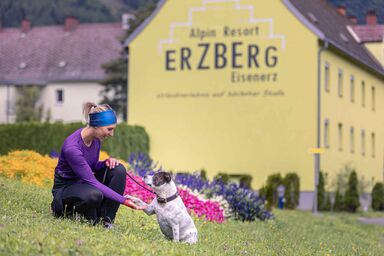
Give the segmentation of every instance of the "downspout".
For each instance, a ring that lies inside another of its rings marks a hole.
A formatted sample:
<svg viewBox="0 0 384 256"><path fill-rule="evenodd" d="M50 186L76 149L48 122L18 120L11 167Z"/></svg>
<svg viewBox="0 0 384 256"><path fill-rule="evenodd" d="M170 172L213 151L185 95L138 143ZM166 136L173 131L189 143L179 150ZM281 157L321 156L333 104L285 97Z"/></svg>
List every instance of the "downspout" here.
<svg viewBox="0 0 384 256"><path fill-rule="evenodd" d="M322 70L321 57L322 53L328 48L328 41L324 39L324 43L323 45L318 51L318 64L317 62L318 67L317 96L317 147L318 151L314 154L315 160L315 185L313 205L313 213L316 214L318 213L318 208L317 206L318 202L317 198L318 188L319 179L320 165L320 155L321 153L319 152L321 145L321 68Z"/></svg>

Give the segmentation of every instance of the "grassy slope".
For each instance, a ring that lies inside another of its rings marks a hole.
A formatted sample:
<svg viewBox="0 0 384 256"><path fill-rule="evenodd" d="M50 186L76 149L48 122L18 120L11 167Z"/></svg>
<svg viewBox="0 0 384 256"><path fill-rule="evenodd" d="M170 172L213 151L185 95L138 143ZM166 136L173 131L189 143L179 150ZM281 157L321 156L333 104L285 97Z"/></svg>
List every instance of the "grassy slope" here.
<svg viewBox="0 0 384 256"><path fill-rule="evenodd" d="M125 208L121 208L118 213L115 229L111 230L106 230L99 226L93 228L87 224L68 220L56 219L50 216L49 209L51 198L51 191L0 177L0 255L51 255L55 254L76 255L215 255L223 254L230 255L248 254L253 255L384 255L384 227L360 224L356 220L357 216L348 214L313 216L309 213L294 211L276 212L277 220L270 222L263 222L244 223L232 221L222 224L215 224L196 219L195 222L199 231L199 244L190 246L166 241L161 234L154 217L149 217L142 213Z"/></svg>

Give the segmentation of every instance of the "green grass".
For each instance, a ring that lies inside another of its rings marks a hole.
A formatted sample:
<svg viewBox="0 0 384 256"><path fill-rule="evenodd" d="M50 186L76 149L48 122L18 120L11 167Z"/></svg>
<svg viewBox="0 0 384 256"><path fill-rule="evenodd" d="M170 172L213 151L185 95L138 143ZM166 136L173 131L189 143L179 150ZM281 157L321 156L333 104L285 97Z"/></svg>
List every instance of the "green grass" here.
<svg viewBox="0 0 384 256"><path fill-rule="evenodd" d="M311 213L296 211L276 211L276 221L244 223L235 221L230 221L224 224L216 224L207 222L200 219L194 219L199 232L199 242L196 246L170 242L164 239L160 231L154 216L148 217L144 213L121 207L116 218L116 224L114 230L107 230L99 226L93 227L81 222L53 218L50 214L49 209L51 198L50 189L44 189L0 177L0 255L328 255L384 255L384 227L380 226L360 224L357 219L360 215L344 214L323 214L315 217ZM375 213L374 216L384 216Z"/></svg>

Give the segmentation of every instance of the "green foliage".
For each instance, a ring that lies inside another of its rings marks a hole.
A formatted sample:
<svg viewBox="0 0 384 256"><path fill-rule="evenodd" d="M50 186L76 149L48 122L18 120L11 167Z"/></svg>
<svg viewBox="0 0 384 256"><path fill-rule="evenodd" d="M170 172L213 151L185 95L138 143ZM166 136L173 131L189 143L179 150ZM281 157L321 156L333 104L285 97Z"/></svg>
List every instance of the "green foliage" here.
<svg viewBox="0 0 384 256"><path fill-rule="evenodd" d="M363 225L356 220L358 216L349 214L324 214L314 217L310 212L294 211L275 211L276 220L264 222L259 221L251 222L229 221L223 224L215 224L194 217L194 221L199 232L199 242L195 245L187 245L166 240L161 233L155 216L148 216L140 211L135 211L121 205L116 218L114 230L107 230L99 226L91 226L84 222L53 218L48 210L52 197L50 189L43 189L0 177L0 255L154 255L158 256L187 255L322 255L383 255L383 249L382 240L383 228L375 225Z"/></svg>
<svg viewBox="0 0 384 256"><path fill-rule="evenodd" d="M356 212L357 209L360 205L359 197L358 184L358 180L357 175L355 171L352 171L349 178L348 183L348 188L345 194L344 202L345 208L347 211L352 212Z"/></svg>
<svg viewBox="0 0 384 256"><path fill-rule="evenodd" d="M101 102L104 103L109 104L116 112L122 116L123 120L127 121L127 80L128 64L126 56L126 53L122 53L122 55L119 59L113 60L107 63L102 66L106 74L106 78L99 83L104 86L103 90L100 92L103 98ZM124 38L128 37L147 17L151 14L155 7L155 2L150 2L142 7L136 14L134 19L130 20L130 28L126 34Z"/></svg>
<svg viewBox="0 0 384 256"><path fill-rule="evenodd" d="M331 195L328 191L326 194L325 203L323 207L323 211L330 211L332 208Z"/></svg>
<svg viewBox="0 0 384 256"><path fill-rule="evenodd" d="M61 123L18 123L14 124L8 124L0 125L0 136L2 139L0 145L0 155L5 154L12 150L23 149L28 149L36 151L42 154L50 154L52 150L59 152L62 144L67 136L84 125L80 123L63 124ZM124 123L116 125L115 136L104 141L101 149L106 151L112 156L127 160L131 152L140 152L148 154L149 150L149 138L143 127L137 126L129 126Z"/></svg>
<svg viewBox="0 0 384 256"><path fill-rule="evenodd" d="M384 211L384 184L380 182L377 182L374 186L372 192L372 206L373 210L378 211Z"/></svg>
<svg viewBox="0 0 384 256"><path fill-rule="evenodd" d="M325 181L323 172L320 171L319 174L319 178L317 190L317 206L319 211L323 211L324 209L326 198L325 185Z"/></svg>
<svg viewBox="0 0 384 256"><path fill-rule="evenodd" d="M285 193L284 198L285 196L285 202L284 207L290 209L294 209L299 205L300 191L300 180L299 176L295 173L287 173L284 178L283 180L283 184L285 187Z"/></svg>
<svg viewBox="0 0 384 256"><path fill-rule="evenodd" d="M266 209L267 208L268 210L272 209L273 206L277 206L278 201L277 188L279 185L283 184L283 179L280 173L276 173L268 176L267 181L265 187Z"/></svg>
<svg viewBox="0 0 384 256"><path fill-rule="evenodd" d="M226 184L228 184L230 179L229 176L229 174L225 173L218 173L215 177L215 179L220 179Z"/></svg>
<svg viewBox="0 0 384 256"><path fill-rule="evenodd" d="M39 86L28 85L30 86L21 86L17 87L16 114L16 122L37 122L41 121L43 112L43 106L37 104L39 97L40 99L41 89Z"/></svg>
<svg viewBox="0 0 384 256"><path fill-rule="evenodd" d="M339 188L337 188L335 194L335 199L333 207L333 210L337 212L342 211L345 209L344 204L344 198L342 193L341 193Z"/></svg>

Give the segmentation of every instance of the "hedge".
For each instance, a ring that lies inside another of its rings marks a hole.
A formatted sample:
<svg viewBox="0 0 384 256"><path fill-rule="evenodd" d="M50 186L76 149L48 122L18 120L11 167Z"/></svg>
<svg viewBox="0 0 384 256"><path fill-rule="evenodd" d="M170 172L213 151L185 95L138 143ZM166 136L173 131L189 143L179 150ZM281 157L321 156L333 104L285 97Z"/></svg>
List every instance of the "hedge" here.
<svg viewBox="0 0 384 256"><path fill-rule="evenodd" d="M71 123L67 124L59 123L17 123L13 124L4 124L0 125L0 136L1 140L0 147L0 156L14 150L33 150L41 154L52 154L52 152L60 152L60 149L65 138L79 128L85 126L81 123ZM140 152L145 154L149 154L149 137L144 128L139 126L130 126L124 123L117 125L114 137L106 139L102 144L102 150L106 151L111 156L126 160L127 160L131 152Z"/></svg>

